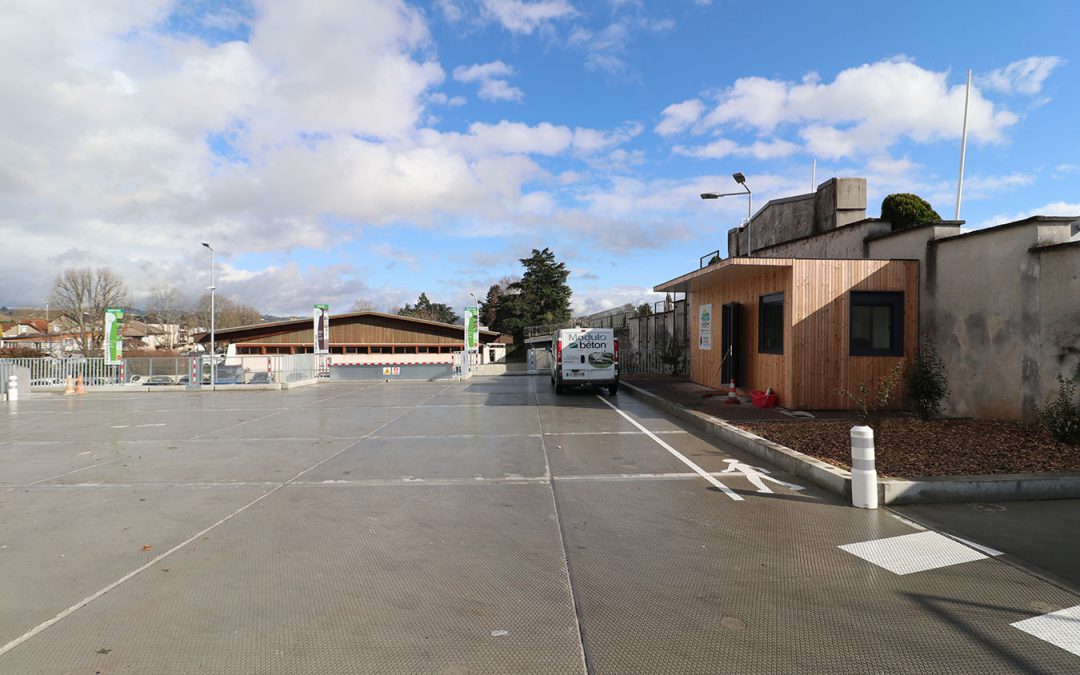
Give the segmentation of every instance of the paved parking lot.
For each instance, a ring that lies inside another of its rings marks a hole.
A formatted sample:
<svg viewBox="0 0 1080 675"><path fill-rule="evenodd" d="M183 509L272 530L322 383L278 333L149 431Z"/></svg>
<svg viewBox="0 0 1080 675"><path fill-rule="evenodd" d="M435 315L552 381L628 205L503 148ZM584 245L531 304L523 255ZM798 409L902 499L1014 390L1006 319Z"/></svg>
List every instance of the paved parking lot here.
<svg viewBox="0 0 1080 675"><path fill-rule="evenodd" d="M0 673L209 672L510 672L909 673L1080 672L1080 598L1002 562L994 555L907 523L885 511L858 511L731 448L716 445L624 393L614 398L584 391L556 398L544 378L502 377L455 383L328 384L286 391L99 395L31 397L0 410Z"/></svg>

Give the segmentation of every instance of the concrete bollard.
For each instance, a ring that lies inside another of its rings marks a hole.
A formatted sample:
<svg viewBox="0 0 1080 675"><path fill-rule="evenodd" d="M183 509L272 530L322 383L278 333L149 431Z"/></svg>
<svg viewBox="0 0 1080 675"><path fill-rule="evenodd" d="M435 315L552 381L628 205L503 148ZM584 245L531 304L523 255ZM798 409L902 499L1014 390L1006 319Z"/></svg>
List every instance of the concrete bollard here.
<svg viewBox="0 0 1080 675"><path fill-rule="evenodd" d="M10 402L16 402L18 399L18 378L15 374L8 377L7 394L7 400Z"/></svg>
<svg viewBox="0 0 1080 675"><path fill-rule="evenodd" d="M874 439L872 428L865 426L855 426L850 430L852 453L851 488L853 506L861 508L874 509L878 508L878 488L875 462Z"/></svg>

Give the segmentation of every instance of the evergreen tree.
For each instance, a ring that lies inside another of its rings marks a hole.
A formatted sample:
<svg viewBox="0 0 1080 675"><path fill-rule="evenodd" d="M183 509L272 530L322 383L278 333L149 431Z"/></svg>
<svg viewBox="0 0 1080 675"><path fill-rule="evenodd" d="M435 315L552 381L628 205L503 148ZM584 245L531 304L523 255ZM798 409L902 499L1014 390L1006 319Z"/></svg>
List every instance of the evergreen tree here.
<svg viewBox="0 0 1080 675"><path fill-rule="evenodd" d="M421 293L415 305L407 304L397 311L398 315L451 324L459 323L460 319L451 307L445 304L431 302L425 293Z"/></svg>
<svg viewBox="0 0 1080 675"><path fill-rule="evenodd" d="M572 292L567 282L569 271L563 262L557 262L554 253L545 247L542 251L533 249L531 257L519 260L526 269L519 284L527 325L553 324L567 322L572 318L570 303Z"/></svg>

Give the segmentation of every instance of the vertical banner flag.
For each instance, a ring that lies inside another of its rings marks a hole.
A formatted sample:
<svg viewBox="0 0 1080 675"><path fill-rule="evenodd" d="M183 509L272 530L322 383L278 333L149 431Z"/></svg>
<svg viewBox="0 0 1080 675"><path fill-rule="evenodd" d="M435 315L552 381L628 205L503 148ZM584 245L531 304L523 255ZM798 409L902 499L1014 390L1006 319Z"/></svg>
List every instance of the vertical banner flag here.
<svg viewBox="0 0 1080 675"><path fill-rule="evenodd" d="M122 331L123 309L115 308L109 308L105 310L104 325L104 354L106 365L119 365L122 360Z"/></svg>
<svg viewBox="0 0 1080 675"><path fill-rule="evenodd" d="M470 352L476 352L479 347L479 311L478 307L467 307L464 309L465 319L465 338L466 350Z"/></svg>
<svg viewBox="0 0 1080 675"><path fill-rule="evenodd" d="M313 310L314 332L314 350L316 354L329 354L330 323L329 325L329 308L328 304L315 304Z"/></svg>
<svg viewBox="0 0 1080 675"><path fill-rule="evenodd" d="M712 304L704 304L699 306L698 347L702 350L711 350L712 324Z"/></svg>

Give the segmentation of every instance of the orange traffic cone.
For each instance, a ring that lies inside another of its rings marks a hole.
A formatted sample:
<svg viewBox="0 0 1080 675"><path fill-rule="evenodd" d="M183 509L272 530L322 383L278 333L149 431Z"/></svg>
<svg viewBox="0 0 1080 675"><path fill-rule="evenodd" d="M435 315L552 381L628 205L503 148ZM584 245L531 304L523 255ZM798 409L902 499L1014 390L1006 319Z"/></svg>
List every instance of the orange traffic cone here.
<svg viewBox="0 0 1080 675"><path fill-rule="evenodd" d="M726 404L739 404L740 402L736 391L735 382L733 378L730 383L730 386L727 399L725 401Z"/></svg>
<svg viewBox="0 0 1080 675"><path fill-rule="evenodd" d="M79 374L77 381L75 392L76 394L81 395L86 393L84 385L83 376Z"/></svg>
<svg viewBox="0 0 1080 675"><path fill-rule="evenodd" d="M73 380L70 375L66 377L66 387L63 395L73 395L76 393L73 384Z"/></svg>

